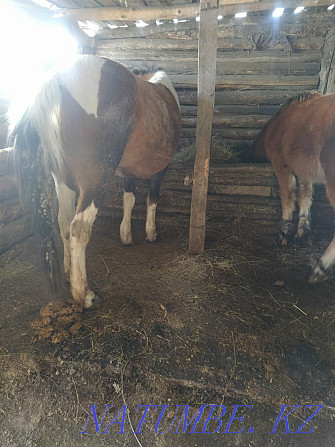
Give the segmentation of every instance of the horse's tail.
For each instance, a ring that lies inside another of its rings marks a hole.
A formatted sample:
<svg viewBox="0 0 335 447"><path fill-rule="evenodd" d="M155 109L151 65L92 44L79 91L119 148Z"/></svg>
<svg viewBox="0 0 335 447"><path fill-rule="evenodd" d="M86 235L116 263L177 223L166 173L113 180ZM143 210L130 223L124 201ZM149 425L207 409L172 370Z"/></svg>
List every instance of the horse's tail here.
<svg viewBox="0 0 335 447"><path fill-rule="evenodd" d="M10 134L9 139L14 148L14 157L21 200L26 211L31 213L35 238L41 251L40 256L42 266L51 281L51 285L56 288L61 284L59 248L60 248L60 239L58 234L56 206L57 202L51 172L57 173L61 169L63 162L61 147L61 140L59 115L61 102L61 92L56 79L52 79L45 84L36 96L34 101L17 122L10 121Z"/></svg>

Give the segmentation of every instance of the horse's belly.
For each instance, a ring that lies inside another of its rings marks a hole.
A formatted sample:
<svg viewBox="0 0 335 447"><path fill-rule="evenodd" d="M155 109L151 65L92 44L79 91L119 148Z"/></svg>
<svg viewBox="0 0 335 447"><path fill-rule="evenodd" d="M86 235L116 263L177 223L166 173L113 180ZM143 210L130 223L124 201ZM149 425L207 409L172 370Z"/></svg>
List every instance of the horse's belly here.
<svg viewBox="0 0 335 447"><path fill-rule="evenodd" d="M309 161L311 160L306 160L300 159L298 164L293 167L294 174L301 180L306 181L313 183L323 184L326 182L325 173L319 161L315 162Z"/></svg>

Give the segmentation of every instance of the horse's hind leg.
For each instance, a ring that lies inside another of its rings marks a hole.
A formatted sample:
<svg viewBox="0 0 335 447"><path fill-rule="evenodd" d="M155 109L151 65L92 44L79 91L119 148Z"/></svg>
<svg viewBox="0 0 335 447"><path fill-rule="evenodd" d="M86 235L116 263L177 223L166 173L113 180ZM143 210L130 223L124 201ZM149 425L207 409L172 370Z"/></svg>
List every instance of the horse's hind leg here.
<svg viewBox="0 0 335 447"><path fill-rule="evenodd" d="M88 202L85 197L81 194L79 198L77 207L76 214L71 224L70 229L71 259L71 273L70 278L72 295L77 302L85 307L89 308L96 302L96 298L93 292L89 289L87 281L86 262L86 248L90 238L92 226L97 214L97 208L96 208L93 200L89 202L89 205L83 205Z"/></svg>
<svg viewBox="0 0 335 447"><path fill-rule="evenodd" d="M311 228L311 215L310 210L312 203L313 197L313 183L305 181L303 182L299 182L298 198L299 212L299 219L297 231L295 238L296 242L302 241L309 235Z"/></svg>
<svg viewBox="0 0 335 447"><path fill-rule="evenodd" d="M309 283L313 283L322 281L327 280L332 273L332 269L335 263L335 235L331 242L321 257L317 265L314 269L309 279ZM327 192L328 198L334 210L335 210L335 183L331 183L327 181Z"/></svg>
<svg viewBox="0 0 335 447"><path fill-rule="evenodd" d="M54 178L56 191L58 199L59 206L58 219L59 226L64 248L64 262L63 266L65 274L68 280L70 276L71 259L70 244L70 225L75 215L75 192L69 188L62 182L58 183L57 177L53 176Z"/></svg>
<svg viewBox="0 0 335 447"><path fill-rule="evenodd" d="M146 239L150 242L154 242L157 240L156 221L156 213L157 205L159 197L160 186L167 169L167 167L150 178L151 182L150 192L147 198L147 205L146 228Z"/></svg>
<svg viewBox="0 0 335 447"><path fill-rule="evenodd" d="M135 202L135 197L134 193L135 189L135 177L131 177L124 180L123 208L123 219L120 226L120 237L122 245L133 245L132 233L131 232L131 218L132 210L134 206Z"/></svg>
<svg viewBox="0 0 335 447"><path fill-rule="evenodd" d="M283 246L288 244L292 237L293 233L294 226L292 221L293 213L295 207L296 193L295 195L296 185L296 181L294 176L292 172L287 167L283 167L277 168L274 165L274 169L279 182L281 201L282 209L282 213L281 232L277 239L278 244Z"/></svg>

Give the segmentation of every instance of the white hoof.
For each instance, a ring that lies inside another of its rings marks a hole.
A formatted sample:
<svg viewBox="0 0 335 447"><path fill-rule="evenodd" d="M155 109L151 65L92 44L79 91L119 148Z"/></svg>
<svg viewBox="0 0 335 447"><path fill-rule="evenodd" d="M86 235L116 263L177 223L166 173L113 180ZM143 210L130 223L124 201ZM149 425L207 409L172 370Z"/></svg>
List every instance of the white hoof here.
<svg viewBox="0 0 335 447"><path fill-rule="evenodd" d="M155 242L157 239L157 234L156 230L151 230L147 232L147 235L146 240L150 242Z"/></svg>
<svg viewBox="0 0 335 447"><path fill-rule="evenodd" d="M88 309L93 307L93 306L95 307L101 303L101 299L94 294L94 292L90 291L86 296L84 303L84 308Z"/></svg>

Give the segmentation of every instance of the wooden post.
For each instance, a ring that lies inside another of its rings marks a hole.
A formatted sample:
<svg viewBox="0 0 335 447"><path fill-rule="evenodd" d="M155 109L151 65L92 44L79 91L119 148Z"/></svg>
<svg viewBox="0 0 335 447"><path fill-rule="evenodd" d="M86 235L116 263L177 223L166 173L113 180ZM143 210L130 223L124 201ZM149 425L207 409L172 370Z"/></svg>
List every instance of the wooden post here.
<svg viewBox="0 0 335 447"><path fill-rule="evenodd" d="M323 94L331 94L335 93L335 60L335 34L333 30L332 30L327 33L323 49L323 53L321 61L321 67L319 76L319 80L318 91Z"/></svg>
<svg viewBox="0 0 335 447"><path fill-rule="evenodd" d="M205 1L201 0L200 7L200 22L198 52L198 106L196 136L196 155L194 169L189 240L189 250L191 254L199 254L204 251L206 214L208 183L210 155L211 136L213 116L216 72L217 32L218 0L209 0Z"/></svg>

